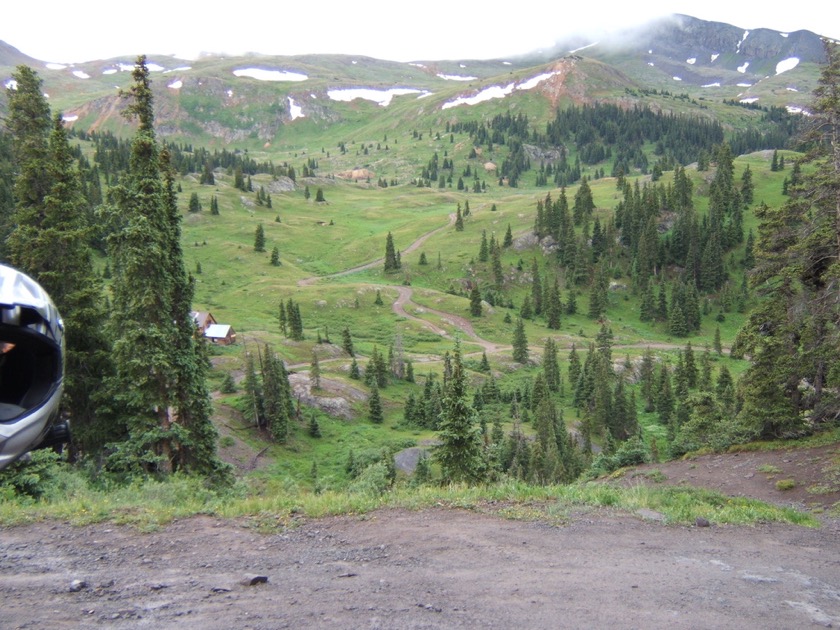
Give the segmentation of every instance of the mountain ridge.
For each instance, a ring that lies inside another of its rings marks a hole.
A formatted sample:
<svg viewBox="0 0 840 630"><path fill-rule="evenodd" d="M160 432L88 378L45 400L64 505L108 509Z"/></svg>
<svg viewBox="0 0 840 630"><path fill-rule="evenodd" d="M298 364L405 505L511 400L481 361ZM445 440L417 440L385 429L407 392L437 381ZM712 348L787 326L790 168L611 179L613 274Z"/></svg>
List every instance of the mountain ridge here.
<svg viewBox="0 0 840 630"><path fill-rule="evenodd" d="M371 110L418 121L428 116L447 117L465 111L461 106L478 107L468 115L492 116L499 109L531 110L536 118L547 117L561 102L581 104L605 100L633 105L650 92L683 93L700 109L729 100L799 111L807 107L824 54L820 37L809 31L783 33L769 29L744 30L732 25L677 14L614 34L610 39L592 43L578 37L559 42L549 51L501 59L397 62L352 55L246 56L203 55L193 62L171 56L149 55L148 64L154 72L158 123L162 135L205 142L270 142L309 123L328 126L369 114ZM126 128L117 91L129 85L133 59L94 60L70 66L37 62L7 43L0 42L0 76L7 87L15 66L24 63L37 69L56 109L63 112L68 123L87 129L107 129L121 134ZM0 98L0 112L5 108L5 95Z"/></svg>

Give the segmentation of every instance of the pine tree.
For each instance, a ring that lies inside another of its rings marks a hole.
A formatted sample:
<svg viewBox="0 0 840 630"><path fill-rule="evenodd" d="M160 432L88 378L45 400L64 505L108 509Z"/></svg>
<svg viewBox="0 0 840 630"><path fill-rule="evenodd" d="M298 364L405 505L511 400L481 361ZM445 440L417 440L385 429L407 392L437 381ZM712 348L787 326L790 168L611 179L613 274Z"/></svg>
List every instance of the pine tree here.
<svg viewBox="0 0 840 630"><path fill-rule="evenodd" d="M512 354L514 361L524 364L528 362L528 346L523 319L518 317L512 341L513 350L513 354Z"/></svg>
<svg viewBox="0 0 840 630"><path fill-rule="evenodd" d="M461 358L460 342L456 342L451 376L444 393L443 410L440 416L439 437L440 443L434 448L434 458L440 466L443 482L454 482L477 483L484 478L486 470L482 441L475 411L467 401L466 378Z"/></svg>
<svg viewBox="0 0 840 630"><path fill-rule="evenodd" d="M345 326L345 327L342 331L342 349L351 357L355 356L353 343L351 335L349 328Z"/></svg>
<svg viewBox="0 0 840 630"><path fill-rule="evenodd" d="M15 180L16 206L12 219L13 229L8 240L9 255L13 264L36 279L50 295L62 315L65 331L64 409L71 411L75 450L93 454L107 442L123 439L122 428L104 413L102 380L111 376L110 342L105 328L106 316L102 284L94 269L90 245L90 226L87 220L87 203L82 190L82 182L60 113L51 119L38 75L27 66L20 66L14 74L17 88L8 92L9 100L7 126L12 136L18 176Z"/></svg>
<svg viewBox="0 0 840 630"><path fill-rule="evenodd" d="M254 251L259 253L260 252L266 252L265 248L266 244L264 228L262 223L259 223L255 230Z"/></svg>
<svg viewBox="0 0 840 630"><path fill-rule="evenodd" d="M190 308L192 286L184 269L180 240L180 218L175 201L175 191L166 155L162 156L155 137L151 87L145 57L140 56L135 66L127 114L138 119L138 127L132 143L128 172L113 192L116 206L112 214L113 223L125 227L112 233L109 243L114 270L111 329L114 339L113 357L118 371L110 389L126 421L130 438L109 458L113 466L134 471L156 472L193 471L205 474L224 474L226 469L215 456L216 433L209 416L210 407L205 378L209 364L196 345Z"/></svg>
<svg viewBox="0 0 840 630"><path fill-rule="evenodd" d="M313 347L311 359L309 377L311 388L314 389L320 389L321 384L320 380L321 376L320 363L317 355Z"/></svg>
<svg viewBox="0 0 840 630"><path fill-rule="evenodd" d="M276 245L272 250L270 262L271 266L280 266L280 258L279 249Z"/></svg>
<svg viewBox="0 0 840 630"><path fill-rule="evenodd" d="M488 244L486 236L486 230L482 230L482 235L478 258L479 262L487 262L489 258L489 253Z"/></svg>
<svg viewBox="0 0 840 630"><path fill-rule="evenodd" d="M400 266L398 262L392 234L389 231L386 237L385 255L384 262L384 270L386 273L399 270Z"/></svg>
<svg viewBox="0 0 840 630"><path fill-rule="evenodd" d="M470 314L474 317L480 317L482 314L482 301L481 294L478 288L477 284L473 284L470 294Z"/></svg>
<svg viewBox="0 0 840 630"><path fill-rule="evenodd" d="M368 408L369 406L368 416L371 422L375 424L382 424L384 420L382 405L378 387L375 380L371 386L371 392L368 401Z"/></svg>
<svg viewBox="0 0 840 630"><path fill-rule="evenodd" d="M827 60L815 90L808 136L813 150L807 157L812 166L809 173L797 176L798 182L790 187L788 199L781 208L758 207L756 214L760 221L755 255L756 261L751 280L762 299L739 334L736 343L741 351L751 354L751 364L738 383L744 401L739 417L740 423L755 435L768 437L786 435L807 431L823 422L834 422L840 413L840 398L826 385L837 378L837 357L840 353L840 301L837 289L840 270L840 189L837 184L840 179L840 46L824 39ZM804 381L812 384L814 393L805 397L799 385Z"/></svg>
<svg viewBox="0 0 840 630"><path fill-rule="evenodd" d="M557 347L555 341L550 337L548 337L544 346L543 361L543 372L548 389L552 392L558 392L560 389L562 376L560 371L557 354Z"/></svg>
<svg viewBox="0 0 840 630"><path fill-rule="evenodd" d="M197 193L193 192L190 197L188 209L190 213L198 213L202 211L202 207Z"/></svg>
<svg viewBox="0 0 840 630"><path fill-rule="evenodd" d="M503 245L502 243L503 248L510 248L513 244L513 238L510 224L508 224L503 240Z"/></svg>

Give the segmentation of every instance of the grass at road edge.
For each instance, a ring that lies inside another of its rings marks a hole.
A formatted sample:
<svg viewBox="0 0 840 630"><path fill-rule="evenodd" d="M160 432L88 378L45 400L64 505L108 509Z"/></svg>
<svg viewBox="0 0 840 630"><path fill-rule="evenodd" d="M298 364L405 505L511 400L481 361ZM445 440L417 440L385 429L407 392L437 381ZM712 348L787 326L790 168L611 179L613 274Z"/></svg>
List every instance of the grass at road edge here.
<svg viewBox="0 0 840 630"><path fill-rule="evenodd" d="M148 481L106 491L100 491L80 485L60 497L26 504L9 500L0 502L0 525L7 526L46 520L57 520L79 525L101 522L130 525L142 531L153 530L175 519L201 515L245 520L257 528L270 530L288 527L301 518L319 518L341 515L361 515L387 508L418 510L436 508L465 509L506 518L563 524L568 513L582 509L606 508L634 514L641 510L652 510L661 515L665 524L690 525L700 516L717 525L754 525L760 523L777 522L817 528L820 522L810 514L745 498L732 498L710 490L684 487L646 487L620 488L604 483L592 482L558 486L534 486L514 481L470 487L456 485L444 486L398 487L386 493L344 492L305 493L266 487L259 495L241 490L221 494L208 490L198 479L178 477L165 482Z"/></svg>

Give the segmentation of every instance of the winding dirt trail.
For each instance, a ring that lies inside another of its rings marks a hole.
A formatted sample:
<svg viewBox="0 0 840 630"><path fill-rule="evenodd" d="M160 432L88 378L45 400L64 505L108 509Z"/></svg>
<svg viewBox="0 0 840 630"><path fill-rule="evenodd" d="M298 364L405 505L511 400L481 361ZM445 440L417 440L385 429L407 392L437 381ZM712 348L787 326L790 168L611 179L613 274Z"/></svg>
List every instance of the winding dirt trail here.
<svg viewBox="0 0 840 630"><path fill-rule="evenodd" d="M509 345L500 345L480 337L475 331L470 321L462 316L418 305L412 301L413 291L411 287L405 286L397 286L398 298L392 305L392 309L395 314L420 323L433 332L447 338L451 338L447 331L428 321L407 312L405 308L407 304L412 304L418 308L422 308L426 312L436 315L460 330L475 343L479 345L488 352L494 353L510 347Z"/></svg>

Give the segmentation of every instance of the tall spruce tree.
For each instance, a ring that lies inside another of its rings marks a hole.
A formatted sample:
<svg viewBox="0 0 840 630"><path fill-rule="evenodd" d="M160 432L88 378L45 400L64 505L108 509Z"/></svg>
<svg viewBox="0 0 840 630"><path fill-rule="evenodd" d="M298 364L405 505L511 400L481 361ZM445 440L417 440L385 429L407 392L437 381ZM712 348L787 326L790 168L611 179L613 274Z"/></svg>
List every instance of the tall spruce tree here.
<svg viewBox="0 0 840 630"><path fill-rule="evenodd" d="M386 237L385 255L384 262L384 272L390 272L400 270L400 265L398 261L397 254L395 249L393 237L390 231L389 231Z"/></svg>
<svg viewBox="0 0 840 630"><path fill-rule="evenodd" d="M49 293L62 315L66 334L65 371L63 413L70 418L74 431L73 454L95 452L108 442L122 438L119 425L106 415L101 381L111 373L110 343L105 330L106 313L102 284L94 270L90 245L91 229L87 219L89 212L76 162L59 112L50 121L50 112L43 93L41 80L32 69L21 65L14 74L16 89L9 90L9 112L7 126L12 136L18 174L15 183L17 202L8 247L12 263L35 278Z"/></svg>
<svg viewBox="0 0 840 630"><path fill-rule="evenodd" d="M109 459L112 466L137 472L166 473L180 470L208 475L225 475L228 471L216 456L216 432L210 420L210 403L205 381L208 363L198 344L190 311L192 284L185 271L180 241L180 216L176 207L173 181L166 154L162 155L155 136L151 85L145 56L139 56L133 72L134 83L126 95L130 101L125 113L139 123L132 142L128 171L114 190L114 205L111 214L115 229L108 240L113 268L111 329L114 340L113 356L117 370L110 389L126 423L129 438L120 444Z"/></svg>
<svg viewBox="0 0 840 630"><path fill-rule="evenodd" d="M758 233L752 282L762 300L739 334L736 344L741 352L749 353L753 360L738 384L744 403L739 416L740 423L754 434L770 437L803 433L840 417L840 397L836 394L840 376L837 359L840 349L840 293L837 289L840 278L840 101L840 45L825 41L826 60L815 93L809 132L812 150L807 156L813 167L800 176L797 184L790 186L785 204L778 208L761 207L756 213L761 222ZM800 386L808 382L807 392Z"/></svg>
<svg viewBox="0 0 840 630"><path fill-rule="evenodd" d="M439 426L439 435L440 443L434 448L434 458L440 466L443 482L479 483L486 475L486 465L477 414L468 400L466 388L466 377L462 363L459 340L455 345L452 366L452 374L444 391L443 410L440 415Z"/></svg>

